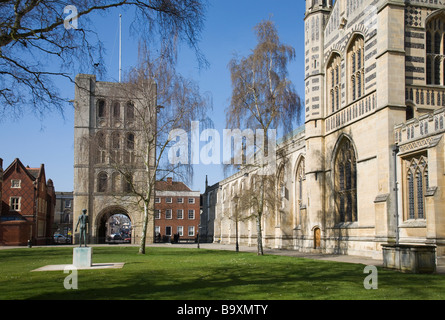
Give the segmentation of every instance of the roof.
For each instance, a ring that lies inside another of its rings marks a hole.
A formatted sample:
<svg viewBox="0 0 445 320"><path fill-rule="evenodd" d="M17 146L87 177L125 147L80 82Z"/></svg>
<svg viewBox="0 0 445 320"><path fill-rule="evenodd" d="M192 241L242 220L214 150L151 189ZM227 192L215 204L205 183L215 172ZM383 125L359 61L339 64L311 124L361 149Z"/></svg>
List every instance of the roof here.
<svg viewBox="0 0 445 320"><path fill-rule="evenodd" d="M39 176L40 172L40 168L32 168L26 167L26 168L30 175L31 174L36 180Z"/></svg>
<svg viewBox="0 0 445 320"><path fill-rule="evenodd" d="M29 166L25 167L18 157L17 157L8 167L4 172L5 176L14 168L18 166L22 168L22 169L31 180L34 181L43 173L44 173L44 165L42 164L40 168L29 168Z"/></svg>
<svg viewBox="0 0 445 320"><path fill-rule="evenodd" d="M169 180L167 181L156 181L155 188L156 191L192 191L189 187L182 182L178 182Z"/></svg>

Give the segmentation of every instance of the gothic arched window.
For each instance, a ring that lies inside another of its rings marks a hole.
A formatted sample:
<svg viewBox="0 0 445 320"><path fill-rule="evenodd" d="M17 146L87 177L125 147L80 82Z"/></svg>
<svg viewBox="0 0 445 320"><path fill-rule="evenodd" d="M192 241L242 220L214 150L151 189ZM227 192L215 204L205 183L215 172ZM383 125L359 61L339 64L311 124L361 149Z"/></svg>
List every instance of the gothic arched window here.
<svg viewBox="0 0 445 320"><path fill-rule="evenodd" d="M353 222L357 221L357 172L355 151L352 143L348 138L344 137L339 144L335 158L335 165L334 169L335 173L334 177L336 209L339 222Z"/></svg>
<svg viewBox="0 0 445 320"><path fill-rule="evenodd" d="M111 138L111 150L110 154L111 160L115 163L119 163L120 161L121 153L120 148L121 150L121 137L119 133L117 132L113 132Z"/></svg>
<svg viewBox="0 0 445 320"><path fill-rule="evenodd" d="M98 176L98 184L97 191L103 193L103 192L107 192L108 177L107 173L103 172L100 172Z"/></svg>
<svg viewBox="0 0 445 320"><path fill-rule="evenodd" d="M341 58L339 54L334 54L329 61L327 68L327 74L331 74L331 77L328 77L327 90L328 90L327 97L329 97L328 106L328 111L332 113L340 109L341 85Z"/></svg>
<svg viewBox="0 0 445 320"><path fill-rule="evenodd" d="M302 157L298 164L295 179L296 185L295 192L296 206L295 208L297 213L296 220L296 225L300 225L302 222L302 210L304 209L305 205L304 198L305 200L305 184L306 180L305 171L305 161L304 157Z"/></svg>
<svg viewBox="0 0 445 320"><path fill-rule="evenodd" d="M114 102L113 105L113 118L118 119L120 118L120 106L119 102Z"/></svg>
<svg viewBox="0 0 445 320"><path fill-rule="evenodd" d="M301 207L303 202L303 197L305 181L306 180L305 173L305 162L304 158L302 158L299 163L296 175L297 189L297 197L298 207Z"/></svg>
<svg viewBox="0 0 445 320"><path fill-rule="evenodd" d="M405 160L406 172L406 179L405 204L407 209L405 219L425 219L425 193L429 185L428 176L428 169L427 158L424 156L418 156Z"/></svg>
<svg viewBox="0 0 445 320"><path fill-rule="evenodd" d="M348 49L347 54L348 71L349 99L350 102L354 101L360 98L364 95L364 37L360 35L356 35L353 39Z"/></svg>
<svg viewBox="0 0 445 320"><path fill-rule="evenodd" d="M105 118L107 115L106 104L105 100L102 100L102 99L98 101L97 106L97 114L98 118Z"/></svg>
<svg viewBox="0 0 445 320"><path fill-rule="evenodd" d="M445 15L443 13L430 19L426 24L426 53L427 57L426 64L426 81L427 85L438 85L445 86L445 64L444 60L445 56Z"/></svg>
<svg viewBox="0 0 445 320"><path fill-rule="evenodd" d="M123 176L124 180L124 192L129 193L131 193L133 190L133 174L131 173L127 173Z"/></svg>
<svg viewBox="0 0 445 320"><path fill-rule="evenodd" d="M132 150L134 150L135 146L135 137L133 133L128 133L127 136L127 149Z"/></svg>
<svg viewBox="0 0 445 320"><path fill-rule="evenodd" d="M96 163L106 163L106 151L107 145L106 140L106 136L104 132L101 131L97 133L96 136L95 142L97 147L96 149L97 153L96 158Z"/></svg>
<svg viewBox="0 0 445 320"><path fill-rule="evenodd" d="M112 192L119 192L121 188L120 189L121 180L120 173L116 172L115 171L112 175L111 188Z"/></svg>
<svg viewBox="0 0 445 320"><path fill-rule="evenodd" d="M112 135L112 148L115 149L120 149L120 137L119 133L115 132Z"/></svg>
<svg viewBox="0 0 445 320"><path fill-rule="evenodd" d="M433 61L431 57L429 55L427 58L427 66L426 68L427 72L426 76L428 85L432 84L433 74L432 72L433 68Z"/></svg>
<svg viewBox="0 0 445 320"><path fill-rule="evenodd" d="M126 120L129 121L133 121L135 117L135 113L134 104L132 102L128 102L126 106Z"/></svg>

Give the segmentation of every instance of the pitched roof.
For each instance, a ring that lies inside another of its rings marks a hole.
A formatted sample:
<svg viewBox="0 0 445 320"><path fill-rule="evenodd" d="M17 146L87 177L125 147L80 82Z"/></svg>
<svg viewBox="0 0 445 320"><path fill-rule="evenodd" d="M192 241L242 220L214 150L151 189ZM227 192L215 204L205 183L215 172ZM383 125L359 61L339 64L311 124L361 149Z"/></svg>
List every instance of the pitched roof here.
<svg viewBox="0 0 445 320"><path fill-rule="evenodd" d="M32 181L35 181L39 176L41 172L41 169L42 167L38 169L30 169L29 167L25 167L18 157L8 166L8 168L4 171L4 175L7 176L11 170L13 170L15 168L20 167Z"/></svg>
<svg viewBox="0 0 445 320"><path fill-rule="evenodd" d="M156 191L192 191L189 187L182 182L171 181L170 179L167 181L156 181L155 188Z"/></svg>
<svg viewBox="0 0 445 320"><path fill-rule="evenodd" d="M32 168L26 167L26 168L30 175L31 174L36 180L39 176L40 172L40 168Z"/></svg>

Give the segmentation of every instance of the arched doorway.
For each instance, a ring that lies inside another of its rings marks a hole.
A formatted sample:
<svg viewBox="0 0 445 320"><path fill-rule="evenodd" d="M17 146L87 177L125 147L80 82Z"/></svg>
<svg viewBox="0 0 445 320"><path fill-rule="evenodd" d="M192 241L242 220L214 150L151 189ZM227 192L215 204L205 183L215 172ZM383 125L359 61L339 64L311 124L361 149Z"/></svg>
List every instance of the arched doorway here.
<svg viewBox="0 0 445 320"><path fill-rule="evenodd" d="M117 207L111 207L113 208L108 208L98 215L97 219L96 228L96 242L100 244L109 243L131 243L132 235L132 223L131 219L128 214L124 209Z"/></svg>
<svg viewBox="0 0 445 320"><path fill-rule="evenodd" d="M313 231L314 233L314 249L317 249L321 247L321 232L319 227L315 227Z"/></svg>

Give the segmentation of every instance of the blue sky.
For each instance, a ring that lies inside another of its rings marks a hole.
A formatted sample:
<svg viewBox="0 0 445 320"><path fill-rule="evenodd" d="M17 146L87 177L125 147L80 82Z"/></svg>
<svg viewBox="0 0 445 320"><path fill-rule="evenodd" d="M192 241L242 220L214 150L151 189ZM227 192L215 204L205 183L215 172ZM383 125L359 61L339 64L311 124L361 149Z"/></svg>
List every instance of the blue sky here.
<svg viewBox="0 0 445 320"><path fill-rule="evenodd" d="M199 83L201 92L210 92L213 98L213 111L209 114L215 123L215 127L221 134L225 126L225 110L229 104L231 93L230 73L227 66L234 53L244 57L257 45L253 27L259 22L270 17L276 24L282 42L295 47L297 58L289 67L289 76L303 100L304 92L304 18L305 0L209 0L210 5L207 13L205 26L200 44L200 48L210 64L209 68L200 70L193 52L185 45L180 47L178 70L183 76L192 78ZM48 113L42 120L29 112L25 112L23 116L16 120L0 121L0 158L4 158L4 169L17 157L26 165L37 167L44 162L47 177L53 180L57 191L73 191L74 128L74 116L72 107L66 107L63 118L59 113ZM118 31L119 11L115 10L104 16L100 16L94 19L96 30L106 49L104 60L108 73L99 81L118 81ZM137 64L137 38L129 33L130 18L123 11L123 59L122 63L124 71ZM212 165L208 166L201 165L194 167L195 175L190 187L195 191L204 191L205 176L208 175L209 184L213 184L224 178L223 170L220 166ZM74 98L74 87L61 82L60 91L69 98ZM83 24L80 18L79 27Z"/></svg>

